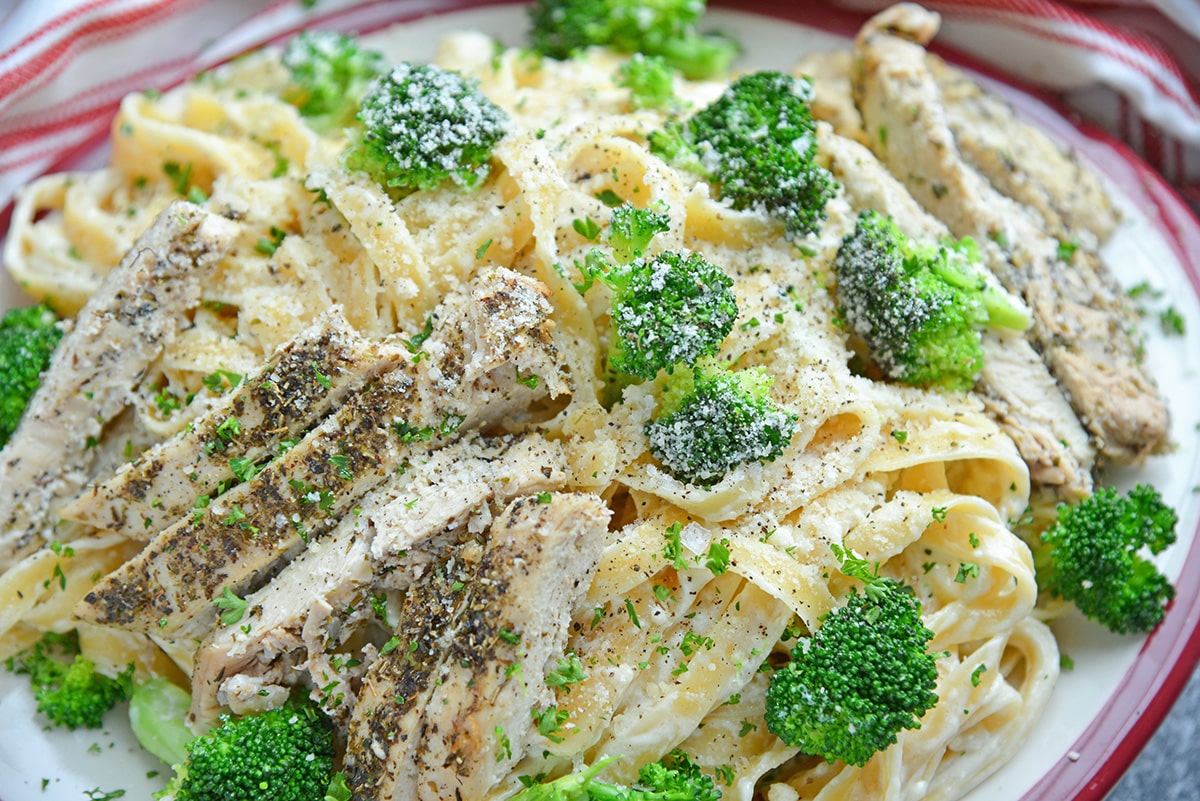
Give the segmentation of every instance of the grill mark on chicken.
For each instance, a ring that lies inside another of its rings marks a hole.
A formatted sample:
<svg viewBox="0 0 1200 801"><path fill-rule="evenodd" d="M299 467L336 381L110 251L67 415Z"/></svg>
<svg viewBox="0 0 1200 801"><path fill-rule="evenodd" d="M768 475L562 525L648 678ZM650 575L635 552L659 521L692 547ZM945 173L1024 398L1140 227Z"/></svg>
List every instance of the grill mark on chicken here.
<svg viewBox="0 0 1200 801"><path fill-rule="evenodd" d="M242 457L258 464L271 456L283 440L304 433L348 396L397 362L398 352L362 338L348 325L339 308L323 314L316 322L279 348L261 368L248 376L236 391L221 398L216 405L175 436L153 447L133 462L122 466L113 476L78 498L61 511L64 518L146 540L191 510L196 499L232 477L229 460ZM218 426L231 418L237 419L241 432L235 437L222 436Z"/></svg>
<svg viewBox="0 0 1200 801"><path fill-rule="evenodd" d="M0 455L0 570L53 538L60 507L78 493L89 478L95 452L87 444L100 438L105 424L116 417L129 403L131 390L148 366L174 338L184 313L199 303L203 279L232 245L236 231L233 224L184 201L168 206L90 298L58 346L51 363L18 428Z"/></svg>
<svg viewBox="0 0 1200 801"><path fill-rule="evenodd" d="M241 595L305 546L299 525L310 542L321 538L354 504L356 499L405 462L420 446L397 435L394 424L404 423L412 430L437 431L440 445L466 431L489 424L545 393L548 381L533 389L518 382L515 375L534 366L548 372L555 369L555 351L545 330L550 310L544 285L508 270L496 269L482 274L464 293L472 300L499 298L492 314L479 323L490 339L481 346L464 334L464 319L472 320L473 303L461 301L425 344L431 359L402 356L399 365L358 395L250 481L235 486L210 504L205 513L183 518L156 536L139 555L100 581L75 610L82 619L168 638L202 636L217 617L211 603L226 587ZM470 352L469 370L448 386L437 377L447 356L457 361Z"/></svg>
<svg viewBox="0 0 1200 801"><path fill-rule="evenodd" d="M551 657L563 654L571 611L581 602L600 555L609 513L598 497L579 494L557 494L549 505L527 496L513 501L493 524L476 567L458 574L457 582L425 582L398 628L401 647L373 664L350 723L346 780L356 799L478 798L519 760L532 737L534 705L550 698L544 675ZM417 643L415 661L404 657L405 642ZM444 593L443 599L429 599L427 590ZM507 737L508 748L502 750L499 737Z"/></svg>
<svg viewBox="0 0 1200 801"><path fill-rule="evenodd" d="M896 174L904 176L912 194L946 223L956 236L974 236L989 267L1007 288L1023 297L1033 314L1032 339L1103 457L1116 463L1135 463L1169 448L1169 411L1152 378L1143 368L1134 336L1139 324L1120 287L1102 265L1079 258L1069 263L1058 260L1058 242L1042 231L1033 213L996 191L960 157L922 47L937 31L938 17L913 4L899 4L875 16L855 39L856 60L855 95L874 149Z"/></svg>
<svg viewBox="0 0 1200 801"><path fill-rule="evenodd" d="M235 704L229 682L236 677L239 685L253 683L274 698L274 688L304 680L306 669L321 696L343 695L341 705L325 704L335 719L346 718L357 694L341 676L317 677L313 669L326 661L324 651L345 641L370 618L343 610L369 608L365 596L385 580L389 586L403 585L427 568L429 561L445 547L436 545L466 527L480 533L491 517L490 503L499 507L518 495L549 490L564 485L568 467L560 444L532 435L517 438L462 440L421 456L405 474L362 501L362 513L343 520L319 548L303 552L263 588L247 596L247 614L238 625L216 628L201 645L194 660L190 722L200 728L213 724L222 706ZM335 679L337 686L325 691L328 680ZM370 664L370 655L363 653L362 662Z"/></svg>
<svg viewBox="0 0 1200 801"><path fill-rule="evenodd" d="M983 335L984 367L975 387L990 415L1015 442L1034 482L1052 487L1063 499L1075 499L1091 493L1094 453L1088 437L1066 397L1041 358L1020 332L987 330ZM842 183L848 201L855 210L874 209L890 216L907 235L936 240L950 235L944 224L926 212L896 177L863 145L830 132L824 124L818 127L819 150L831 159L831 171Z"/></svg>

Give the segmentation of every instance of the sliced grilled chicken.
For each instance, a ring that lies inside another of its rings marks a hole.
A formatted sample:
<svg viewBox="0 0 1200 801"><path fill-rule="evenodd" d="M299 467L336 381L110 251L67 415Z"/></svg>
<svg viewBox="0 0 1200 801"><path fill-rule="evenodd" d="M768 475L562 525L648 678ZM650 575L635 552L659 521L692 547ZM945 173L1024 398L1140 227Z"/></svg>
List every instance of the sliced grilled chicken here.
<svg viewBox="0 0 1200 801"><path fill-rule="evenodd" d="M947 121L961 156L1003 194L1037 211L1051 235L1065 242L1075 242L1087 250L1093 250L1113 233L1119 224L1120 216L1097 176L1080 162L1075 154L1065 151L1038 128L1018 118L1012 107L998 96L987 92L962 70L948 64L937 55L926 53L926 63L941 93Z"/></svg>
<svg viewBox="0 0 1200 801"><path fill-rule="evenodd" d="M86 492L61 511L64 518L146 540L191 510L200 495L213 495L219 484L235 477L230 465L239 465L243 476L277 454L282 443L303 434L351 394L397 363L400 354L394 349L363 339L349 326L339 308L321 315L315 322L277 350L262 368L247 376L237 389L221 398L209 411L175 436L153 447L133 462L123 465L113 476ZM219 427L231 418L237 420L240 433L233 437Z"/></svg>
<svg viewBox="0 0 1200 801"><path fill-rule="evenodd" d="M1083 165L1075 154L1063 149L1040 129L1022 120L1002 97L984 90L971 76L932 53L926 53L926 63L940 90L947 121L961 156L999 191L1039 213L1049 233L1064 242L1077 243L1086 253L1104 242L1119 225L1120 216L1096 174ZM814 85L813 115L818 119L829 122L839 135L869 144L853 94L854 54L848 50L811 53L799 62L793 72L810 78Z"/></svg>
<svg viewBox="0 0 1200 801"><path fill-rule="evenodd" d="M556 371L556 351L548 333L550 308L544 286L509 270L495 269L480 276L464 292L473 300L482 298L491 315L480 315L469 302L448 302L449 313L437 317L426 355L408 354L367 389L353 397L297 444L248 481L237 485L157 535L137 557L101 580L76 609L85 620L156 634L162 638L203 637L217 616L211 602L227 589L242 595L306 546L322 538L365 494L431 442L441 445L466 431L481 428L503 419L545 393L550 381L531 387L518 379L534 370L546 376ZM222 422L227 434L237 437L229 418Z"/></svg>
<svg viewBox="0 0 1200 801"><path fill-rule="evenodd" d="M401 477L363 501L361 512L342 521L320 547L305 551L262 588L246 597L247 615L235 625L216 628L197 650L192 675L191 725L201 729L214 722L224 705L238 711L245 685L272 695L278 687L310 679L323 697L343 696L340 705L326 704L339 719L354 705L355 692L342 669L318 676L314 666L326 662L325 654L351 637L365 620L356 610L370 609L365 597L380 581L392 586L408 585L445 550L446 541L457 542L457 531L482 532L491 520L491 506L501 507L517 496L560 488L566 480L566 461L560 445L535 435L515 438L462 440L419 457Z"/></svg>
<svg viewBox="0 0 1200 801"><path fill-rule="evenodd" d="M983 401L990 417L1012 438L1029 469L1032 482L1054 491L1059 499L1070 503L1091 494L1094 484L1092 474L1095 454L1088 436L1044 362L1021 333L1009 330L988 329L983 333L984 365L976 389Z"/></svg>
<svg viewBox="0 0 1200 801"><path fill-rule="evenodd" d="M188 721L197 732L209 728L226 707L241 715L246 711L247 697L252 702L256 692L266 699L287 697L287 689L308 678L303 665L313 656L306 641L306 621L314 621L323 636L320 652L324 652L326 637L335 644L368 621L372 611L365 598L376 572L368 551L367 521L349 515L314 549L304 551L264 587L246 596L245 616L232 625L223 625L212 630L195 653L192 674L192 701ZM244 687L254 687L248 696Z"/></svg>
<svg viewBox="0 0 1200 801"><path fill-rule="evenodd" d="M976 387L993 418L1015 441L1034 482L1052 487L1063 499L1074 499L1090 493L1092 486L1091 472L1095 455L1087 435L1064 394L1038 354L1020 332L989 330L983 337L984 367ZM891 175L870 150L858 143L832 133L824 124L818 127L819 150L831 160L830 169L845 188L847 200L855 210L874 209L893 218L907 235L936 240L950 234L944 225L922 208L898 179Z"/></svg>
<svg viewBox="0 0 1200 801"><path fill-rule="evenodd" d="M403 483L388 489L397 499L370 516L375 528L371 546L372 557L383 570L398 568L402 578L415 550L418 554L427 537L466 526L471 534L483 531L491 521L491 506L503 506L517 496L551 491L565 486L568 475L566 456L560 443L535 434L523 434L512 437L469 440L431 454L428 459L411 467Z"/></svg>
<svg viewBox="0 0 1200 801"><path fill-rule="evenodd" d="M1135 335L1139 324L1120 287L1100 264L1058 259L1058 242L1044 231L1035 214L999 192L961 158L948 122L938 87L927 66L923 45L937 32L938 17L912 4L898 4L875 16L856 37L855 95L873 148L894 174L902 176L915 198L946 223L956 236L971 236L978 241L989 268L1009 290L1021 296L1034 314L1033 341L1103 456L1116 463L1133 463L1169 447L1169 412L1153 380L1142 367Z"/></svg>
<svg viewBox="0 0 1200 801"><path fill-rule="evenodd" d="M354 799L378 801L396 798L415 798L417 777L415 757L424 736L423 718L447 655L448 644L461 633L463 612L470 601L470 594L461 590L472 587L482 558L482 546L472 539L464 543L455 543L438 554L439 558L427 565L406 593L392 641L384 647L367 672L348 725L345 773Z"/></svg>
<svg viewBox="0 0 1200 801"><path fill-rule="evenodd" d="M451 585L436 588L449 596L414 607L397 632L416 629L414 660L407 659L402 645L373 666L351 721L346 769L348 784L357 799L425 799L480 798L511 769L534 739L533 713L546 708L552 696L544 678L554 659L563 657L571 611L583 600L603 545L609 512L597 496L556 493L548 504L530 496L515 500L492 524L477 568ZM440 621L428 619L431 614L444 614ZM426 634L441 628L441 637Z"/></svg>
<svg viewBox="0 0 1200 801"><path fill-rule="evenodd" d="M105 423L117 417L129 403L131 391L149 365L174 338L185 313L198 303L204 278L231 246L236 232L233 224L184 201L167 207L79 312L70 331L63 338L17 430L0 453L0 571L52 538L61 505L79 493L90 476L94 453L88 444L101 438Z"/></svg>
<svg viewBox="0 0 1200 801"><path fill-rule="evenodd" d="M597 496L579 494L556 494L548 504L530 496L514 502L494 523L460 634L450 643L448 658L425 712L424 735L416 755L418 775L417 798L431 801L452 798L482 798L519 760L534 737L533 713L545 712L553 697L544 677L563 656L571 616L584 599L605 541L609 510ZM519 674L509 668L520 665Z"/></svg>

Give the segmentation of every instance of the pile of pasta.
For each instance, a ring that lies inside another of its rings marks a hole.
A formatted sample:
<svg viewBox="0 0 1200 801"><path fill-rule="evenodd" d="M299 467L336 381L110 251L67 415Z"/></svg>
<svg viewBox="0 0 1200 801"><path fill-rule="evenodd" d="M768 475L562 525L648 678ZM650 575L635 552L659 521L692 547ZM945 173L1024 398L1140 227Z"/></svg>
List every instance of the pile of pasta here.
<svg viewBox="0 0 1200 801"><path fill-rule="evenodd" d="M16 207L4 264L32 296L49 298L62 315L75 313L161 209L184 194L236 222L240 234L188 322L141 380L130 413L99 444L111 466L185 427L203 408L211 375L246 374L333 304L366 336L413 335L438 301L485 266L504 266L538 279L550 289L556 340L573 390L568 398L527 410L506 424L511 431L534 429L563 444L570 467L568 487L601 495L615 512L608 543L567 645L589 666L587 678L557 699L568 715L561 742L518 766L514 774L567 769L609 753L626 756L606 769L606 779L632 781L637 767L679 746L716 776L728 799L946 799L960 797L1011 756L1034 725L1055 683L1060 659L1051 632L1034 614L1036 587L1030 552L1011 527L1030 501L1029 470L974 394L921 391L857 375L830 287L831 258L856 217L843 191L831 201L820 233L788 243L779 224L757 211L736 211L715 199L709 184L679 172L649 152L645 137L665 122L662 111L635 109L613 78L622 58L600 51L574 60L534 62L517 49L498 53L480 34L462 33L443 41L436 62L474 78L512 120L484 183L471 192L450 184L393 201L380 187L340 166L341 136L316 134L277 93L288 79L274 51L256 54L164 94L126 97L113 128L111 165L98 171L49 176L29 187ZM792 442L778 460L741 465L708 489L683 483L662 470L649 453L644 427L657 406L655 383L634 384L611 409L601 403L609 321L607 289L575 290L572 265L595 246L573 223L586 217L606 227L611 196L668 210L672 225L649 249L698 251L733 277L740 315L719 357L740 367L760 366L774 379L773 398L798 417ZM801 754L769 733L762 716L769 669L856 584L839 571L831 545L843 544L915 590L938 652L938 704L892 746L860 768ZM104 669L137 662L142 670L187 678L147 637L74 622L70 610L91 581L131 556L137 544L99 532L81 532L70 560L44 549L1 576L3 651L24 648L44 631L80 627L84 651ZM716 99L723 82L678 82L679 95L697 107ZM678 522L684 562L671 559L663 533ZM712 542L728 549L727 564L706 561ZM13 604L15 586L33 590ZM54 569L71 571L60 587Z"/></svg>

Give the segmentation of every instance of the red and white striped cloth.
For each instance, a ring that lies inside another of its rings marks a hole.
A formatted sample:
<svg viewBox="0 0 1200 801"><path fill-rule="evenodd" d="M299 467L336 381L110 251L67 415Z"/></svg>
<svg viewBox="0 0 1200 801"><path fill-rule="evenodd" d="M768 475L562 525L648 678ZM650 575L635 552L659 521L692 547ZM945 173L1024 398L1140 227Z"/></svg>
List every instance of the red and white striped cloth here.
<svg viewBox="0 0 1200 801"><path fill-rule="evenodd" d="M339 25L367 29L400 17L490 3L494 0L91 0L23 0L5 12L0 2L0 209L8 205L17 187L103 139L119 99L126 93L149 87L163 88L262 43L335 18ZM1029 85L1060 97L1067 107L1126 141L1200 210L1200 1L1185 0L925 0L945 21L939 40ZM838 0L839 6L866 11L889 5L889 0Z"/></svg>

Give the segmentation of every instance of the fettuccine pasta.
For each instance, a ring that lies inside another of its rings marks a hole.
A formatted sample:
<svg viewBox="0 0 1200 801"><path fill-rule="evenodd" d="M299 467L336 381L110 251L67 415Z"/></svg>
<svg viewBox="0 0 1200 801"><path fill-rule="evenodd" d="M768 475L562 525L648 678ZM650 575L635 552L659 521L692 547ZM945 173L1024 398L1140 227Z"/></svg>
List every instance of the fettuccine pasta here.
<svg viewBox="0 0 1200 801"><path fill-rule="evenodd" d="M5 253L7 267L31 296L49 299L64 316L76 313L162 209L182 195L235 222L237 240L202 289L201 301L136 386L128 418L106 430L101 463L113 466L187 427L228 389L221 376L245 376L332 306L365 338L414 337L438 304L483 268L507 267L546 286L568 395L537 401L499 425L510 432L534 430L561 447L566 468L562 489L597 493L614 513L597 571L571 626L567 646L589 666L586 680L556 698L567 719L558 739L530 749L493 796L515 792L521 775L551 774L620 754L604 776L628 783L642 766L679 746L715 775L728 799L952 799L965 793L1014 753L1046 702L1060 665L1055 641L1034 611L1037 593L1030 551L1011 528L1030 502L1029 470L975 394L925 391L875 381L853 370L854 356L837 315L830 261L856 214L844 188L830 203L822 230L798 247L762 212L731 210L709 187L650 154L645 137L664 122L662 111L635 109L612 77L623 59L603 51L567 61L532 61L517 49L498 52L478 34L457 34L443 42L436 62L473 78L512 120L485 181L471 192L450 184L395 200L369 178L342 166L342 133L317 134L278 93L288 78L275 52L258 53L164 94L128 96L113 125L112 164L96 172L47 176L26 189L16 207ZM595 245L573 223L587 217L604 227L611 215L604 193L669 210L671 229L652 240L651 252L684 249L701 253L732 277L740 315L719 356L725 363L759 367L774 379L773 399L797 417L793 436L779 459L742 464L709 488L674 479L650 454L644 429L659 401L654 381L630 386L619 403L606 404L603 359L610 331L607 288L577 292L575 264ZM834 544L846 546L915 590L938 658L937 706L863 767L827 762L785 745L767 731L763 704L770 669L856 585L838 570ZM140 542L75 525L61 530L67 550L38 550L0 576L0 629L5 657L27 646L44 631L76 628L71 609L92 583L138 553ZM88 624L80 631L85 654L111 672L132 661L141 672L183 677L192 668L190 646ZM678 81L679 96L698 107L716 98L724 83ZM682 551L671 556L666 535L675 525ZM710 559L715 543L728 558Z"/></svg>

